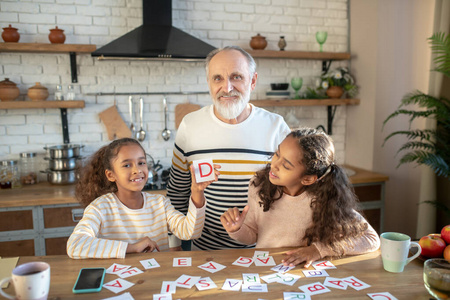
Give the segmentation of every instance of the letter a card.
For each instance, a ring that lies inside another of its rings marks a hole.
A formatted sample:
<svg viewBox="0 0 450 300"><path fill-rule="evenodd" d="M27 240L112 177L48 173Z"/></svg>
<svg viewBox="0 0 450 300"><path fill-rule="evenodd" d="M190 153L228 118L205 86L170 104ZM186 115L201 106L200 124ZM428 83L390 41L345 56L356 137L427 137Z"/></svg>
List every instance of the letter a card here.
<svg viewBox="0 0 450 300"><path fill-rule="evenodd" d="M266 257L254 257L254 260L255 266L275 266L276 264L272 256L268 256Z"/></svg>
<svg viewBox="0 0 450 300"><path fill-rule="evenodd" d="M195 177L197 183L214 180L215 178L214 168L212 159L203 159L201 160L196 160L192 162L194 167L194 171Z"/></svg>
<svg viewBox="0 0 450 300"><path fill-rule="evenodd" d="M310 295L314 295L330 292L332 291L329 289L321 283L319 282L318 282L310 284L301 286L300 285L299 289L306 293Z"/></svg>
<svg viewBox="0 0 450 300"><path fill-rule="evenodd" d="M312 265L316 270L329 269L336 269L336 267L329 261L320 261L316 262L313 262Z"/></svg>
<svg viewBox="0 0 450 300"><path fill-rule="evenodd" d="M227 267L225 266L220 264L212 261L209 262L204 264L197 267L203 269L211 273L214 273L219 271Z"/></svg>
<svg viewBox="0 0 450 300"><path fill-rule="evenodd" d="M127 265L123 265L115 263L109 267L106 271L107 274L115 274L117 275L121 273L131 267L132 266Z"/></svg>
<svg viewBox="0 0 450 300"><path fill-rule="evenodd" d="M324 282L324 285L328 287L344 290L346 290L348 285L348 284L341 279L332 277L327 277Z"/></svg>
<svg viewBox="0 0 450 300"><path fill-rule="evenodd" d="M130 282L123 279L118 278L118 279L111 281L102 286L117 294L118 293L123 291L129 288L134 285L134 284Z"/></svg>
<svg viewBox="0 0 450 300"><path fill-rule="evenodd" d="M239 291L241 287L242 283L242 280L230 279L226 279L222 287L223 290Z"/></svg>

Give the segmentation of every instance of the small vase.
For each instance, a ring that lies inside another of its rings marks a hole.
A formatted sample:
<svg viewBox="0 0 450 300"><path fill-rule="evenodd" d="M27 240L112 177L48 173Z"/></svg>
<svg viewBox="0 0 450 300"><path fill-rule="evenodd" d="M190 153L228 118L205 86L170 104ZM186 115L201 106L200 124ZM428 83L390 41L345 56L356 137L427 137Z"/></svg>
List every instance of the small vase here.
<svg viewBox="0 0 450 300"><path fill-rule="evenodd" d="M250 43L250 47L255 50L262 50L266 48L267 44L266 38L262 36L258 33L257 35L252 37Z"/></svg>
<svg viewBox="0 0 450 300"><path fill-rule="evenodd" d="M10 23L8 27L3 28L2 37L2 39L6 42L18 42L20 38L20 35L17 28L13 28Z"/></svg>
<svg viewBox="0 0 450 300"><path fill-rule="evenodd" d="M58 28L58 26L57 25L54 29L50 29L49 39L52 44L62 44L64 43L66 38L64 32L64 30Z"/></svg>
<svg viewBox="0 0 450 300"><path fill-rule="evenodd" d="M280 51L284 51L285 48L287 44L284 38L284 36L280 36L280 39L278 43L278 47L280 48Z"/></svg>
<svg viewBox="0 0 450 300"><path fill-rule="evenodd" d="M19 89L14 82L10 81L9 78L5 78L5 80L0 82L0 100L3 101L12 101L18 98L18 97L20 93Z"/></svg>
<svg viewBox="0 0 450 300"><path fill-rule="evenodd" d="M328 97L338 99L336 98L341 98L344 92L343 88L339 86L330 86L326 91L326 95L327 93Z"/></svg>
<svg viewBox="0 0 450 300"><path fill-rule="evenodd" d="M42 101L47 99L49 95L48 89L40 84L40 82L36 82L36 85L28 89L28 93L27 94L29 98L33 101Z"/></svg>

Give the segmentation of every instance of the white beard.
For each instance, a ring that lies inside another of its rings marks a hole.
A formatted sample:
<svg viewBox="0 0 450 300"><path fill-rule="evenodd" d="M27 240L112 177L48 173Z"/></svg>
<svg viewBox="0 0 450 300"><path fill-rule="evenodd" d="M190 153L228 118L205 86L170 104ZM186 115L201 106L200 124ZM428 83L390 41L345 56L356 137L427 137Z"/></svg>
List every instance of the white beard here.
<svg viewBox="0 0 450 300"><path fill-rule="evenodd" d="M213 99L215 109L222 117L228 120L235 119L241 114L247 105L249 101L250 97L250 88L243 94L233 90L229 93L222 92L216 95L216 99ZM232 101L222 102L218 99L223 96L237 96L239 97L237 101Z"/></svg>

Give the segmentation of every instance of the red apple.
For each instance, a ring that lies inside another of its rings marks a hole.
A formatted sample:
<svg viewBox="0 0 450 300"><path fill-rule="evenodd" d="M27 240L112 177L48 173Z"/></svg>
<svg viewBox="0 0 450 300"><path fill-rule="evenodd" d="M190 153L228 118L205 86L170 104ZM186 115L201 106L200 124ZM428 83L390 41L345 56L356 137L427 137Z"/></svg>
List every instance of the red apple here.
<svg viewBox="0 0 450 300"><path fill-rule="evenodd" d="M445 249L446 245L445 241L442 238L434 236L424 236L419 240L419 244L422 248L421 255L429 258L433 258L442 257L444 249Z"/></svg>
<svg viewBox="0 0 450 300"><path fill-rule="evenodd" d="M441 231L441 238L448 244L450 244L450 225L447 225L443 227Z"/></svg>
<svg viewBox="0 0 450 300"><path fill-rule="evenodd" d="M450 262L450 245L447 245L445 249L444 250L443 255L444 259L445 259Z"/></svg>

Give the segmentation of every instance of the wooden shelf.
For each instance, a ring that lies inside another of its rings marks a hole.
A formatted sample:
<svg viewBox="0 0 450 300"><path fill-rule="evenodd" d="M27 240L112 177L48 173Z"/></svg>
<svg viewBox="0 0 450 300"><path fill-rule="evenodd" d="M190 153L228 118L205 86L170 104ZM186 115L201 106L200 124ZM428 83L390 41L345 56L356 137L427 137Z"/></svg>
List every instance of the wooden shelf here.
<svg viewBox="0 0 450 300"><path fill-rule="evenodd" d="M96 45L82 44L61 44L29 43L0 43L0 52L15 52L52 53L90 53L96 50Z"/></svg>
<svg viewBox="0 0 450 300"><path fill-rule="evenodd" d="M59 101L48 100L46 101L9 101L5 102L0 100L0 109L27 109L50 108L56 108L61 109L61 108L65 109L70 108L85 108L85 101L81 100Z"/></svg>
<svg viewBox="0 0 450 300"><path fill-rule="evenodd" d="M317 52L295 51L287 51L265 50L245 50L249 53L255 58L274 58L299 59L322 60L348 60L352 57L350 53L330 52Z"/></svg>
<svg viewBox="0 0 450 300"><path fill-rule="evenodd" d="M277 100L253 100L249 102L254 105L260 107L269 107L278 106L276 107L285 106L283 107L292 106L327 106L350 105L357 105L360 103L360 99L281 99Z"/></svg>

